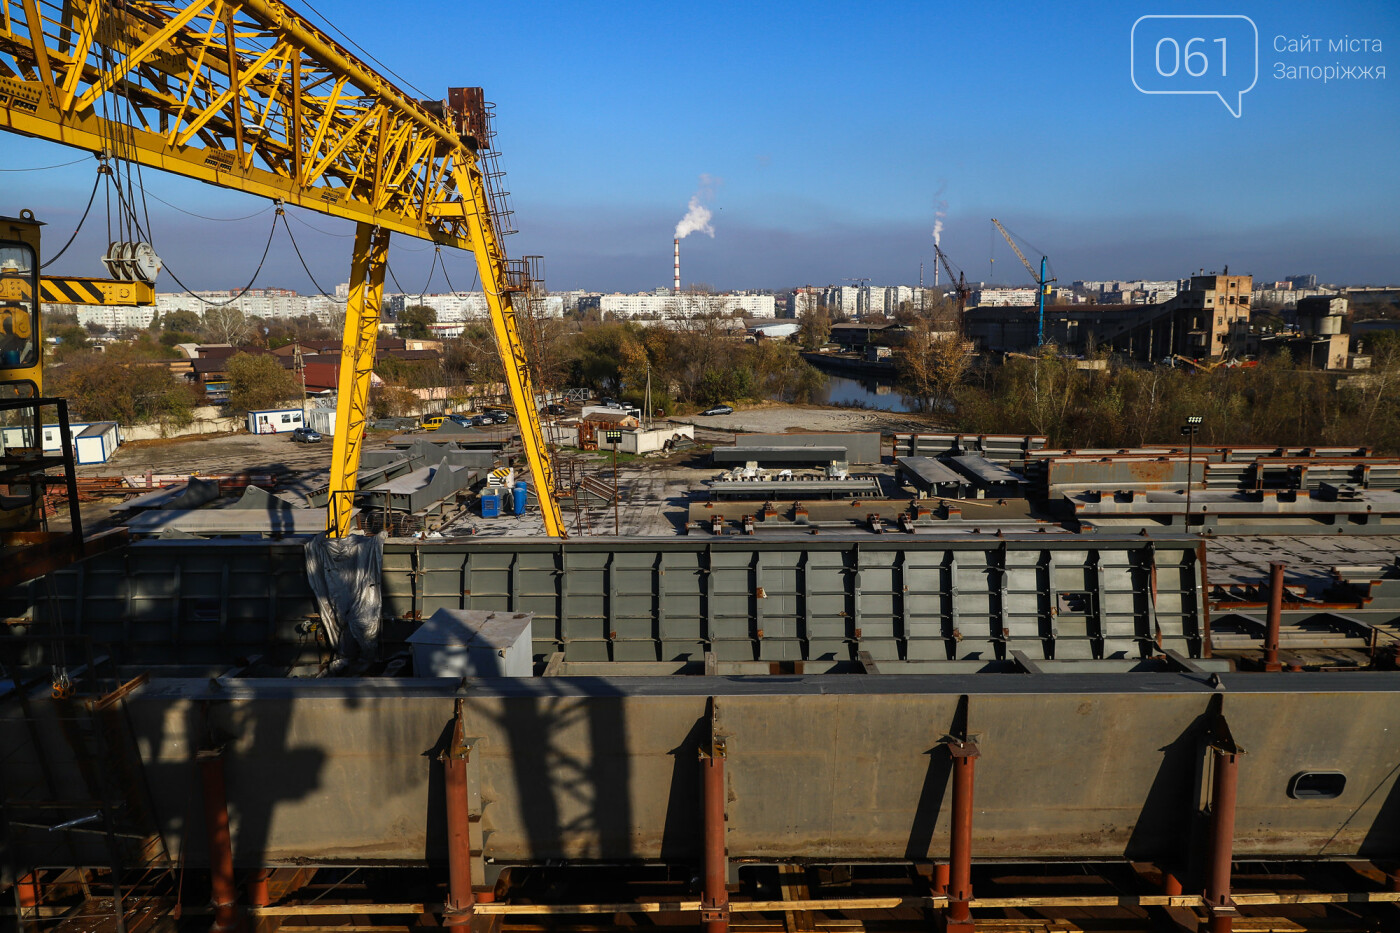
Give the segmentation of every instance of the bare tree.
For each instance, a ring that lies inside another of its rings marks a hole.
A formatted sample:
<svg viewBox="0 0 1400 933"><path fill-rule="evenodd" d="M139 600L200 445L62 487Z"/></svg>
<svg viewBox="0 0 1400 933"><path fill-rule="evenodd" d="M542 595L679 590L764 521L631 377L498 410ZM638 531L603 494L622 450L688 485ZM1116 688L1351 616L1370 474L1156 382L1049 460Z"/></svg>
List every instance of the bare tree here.
<svg viewBox="0 0 1400 933"><path fill-rule="evenodd" d="M933 329L927 320L916 321L903 345L896 351L896 363L904 381L929 403L930 408L938 410L951 400L969 367L970 357L966 342L953 334Z"/></svg>
<svg viewBox="0 0 1400 933"><path fill-rule="evenodd" d="M231 307L212 307L205 311L203 318L203 327L210 340L217 343L224 343L236 346L247 342L252 337L253 327L241 310Z"/></svg>

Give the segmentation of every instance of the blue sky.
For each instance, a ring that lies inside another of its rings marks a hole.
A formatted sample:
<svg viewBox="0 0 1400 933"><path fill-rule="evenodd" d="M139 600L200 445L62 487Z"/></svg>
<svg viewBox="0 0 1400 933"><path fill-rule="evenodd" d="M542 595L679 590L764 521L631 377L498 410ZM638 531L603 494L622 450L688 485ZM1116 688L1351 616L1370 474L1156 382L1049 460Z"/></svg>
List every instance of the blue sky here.
<svg viewBox="0 0 1400 933"><path fill-rule="evenodd" d="M998 3L437 3L400 0L386 29L383 3L316 1L357 44L434 96L450 85L482 85L497 106L498 139L521 233L506 240L510 254L543 253L551 287L638 291L671 283L671 235L703 173L721 180L710 199L715 237L693 234L682 243L682 278L723 288L839 283L849 276L893 284L917 282L921 260L931 281L934 212L946 201L942 247L973 279L986 279L992 255L997 279L1018 284L1028 278L988 223L992 215L1047 254L1059 280L1129 277L1170 278L1225 265L1265 280L1305 271L1338 282L1400 282L1400 3L1373 2L1185 4L1168 2ZM1251 17L1258 29L1258 78L1237 119L1214 96L1141 94L1129 79L1132 24L1147 14L1237 14ZM241 287L256 265L270 218L209 224L153 204L157 246L181 278L195 287ZM51 238L67 239L91 187L91 167L0 176L8 188L0 213L30 207L51 223ZM260 209L257 200L148 172L149 189L173 204L211 216L234 217ZM322 285L347 278L349 241L293 225ZM1272 77L1278 62L1288 65L1392 66L1386 79L1282 80ZM45 165L73 158L61 146L0 137L0 169ZM257 284L313 290L281 235ZM400 237L390 259L405 289L421 287L432 251ZM1328 39L1380 38L1381 53L1327 52ZM1277 36L1321 38L1322 50L1312 55L1274 51ZM105 244L83 238L71 272L98 274L91 257ZM447 260L457 289L470 277L470 258L456 254ZM320 230L345 234L343 223L308 216Z"/></svg>

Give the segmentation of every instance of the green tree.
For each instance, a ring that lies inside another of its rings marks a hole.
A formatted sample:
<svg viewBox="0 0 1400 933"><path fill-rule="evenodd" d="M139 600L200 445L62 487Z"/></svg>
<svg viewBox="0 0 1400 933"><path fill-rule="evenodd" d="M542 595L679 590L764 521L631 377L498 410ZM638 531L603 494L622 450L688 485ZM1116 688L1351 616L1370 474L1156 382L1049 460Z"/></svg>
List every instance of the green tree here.
<svg viewBox="0 0 1400 933"><path fill-rule="evenodd" d="M96 421L109 420L124 424L158 422L176 425L189 424L194 403L194 393L162 364L138 360L123 347L113 347L109 352L85 354L55 369L51 382L54 393L70 400L77 418Z"/></svg>
<svg viewBox="0 0 1400 933"><path fill-rule="evenodd" d="M192 311L181 309L164 314L160 319L162 330L189 333L193 333L199 330L201 326L201 321L199 315Z"/></svg>
<svg viewBox="0 0 1400 933"><path fill-rule="evenodd" d="M426 339L432 335L429 325L436 323L438 315L434 309L421 305L407 306L398 316L397 332L399 336L408 339Z"/></svg>
<svg viewBox="0 0 1400 933"><path fill-rule="evenodd" d="M76 323L54 326L51 322L46 330L47 336L57 339L58 343L52 350L52 358L56 363L68 360L91 349L88 330Z"/></svg>
<svg viewBox="0 0 1400 933"><path fill-rule="evenodd" d="M300 385L292 372L283 368L278 358L268 354L256 354L238 353L230 359L227 370L229 378L229 403L234 410L245 411L275 408L300 394Z"/></svg>

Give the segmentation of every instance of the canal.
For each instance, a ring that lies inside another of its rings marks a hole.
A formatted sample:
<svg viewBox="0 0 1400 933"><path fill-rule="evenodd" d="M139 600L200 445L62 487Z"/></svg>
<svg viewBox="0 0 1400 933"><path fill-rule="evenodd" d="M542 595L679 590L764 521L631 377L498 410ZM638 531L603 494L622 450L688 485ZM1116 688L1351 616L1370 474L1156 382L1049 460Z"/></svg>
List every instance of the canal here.
<svg viewBox="0 0 1400 933"><path fill-rule="evenodd" d="M814 403L865 408L899 412L918 411L917 399L904 394L889 380L876 377L853 377L824 371L826 382L824 388L815 393L813 399Z"/></svg>

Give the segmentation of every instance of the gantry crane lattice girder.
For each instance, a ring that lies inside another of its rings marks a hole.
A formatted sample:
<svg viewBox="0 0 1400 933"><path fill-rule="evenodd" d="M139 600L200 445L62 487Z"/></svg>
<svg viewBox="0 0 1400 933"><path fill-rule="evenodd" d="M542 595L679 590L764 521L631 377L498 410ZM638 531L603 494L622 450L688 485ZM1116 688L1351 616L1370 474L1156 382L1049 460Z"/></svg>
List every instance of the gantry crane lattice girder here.
<svg viewBox="0 0 1400 933"><path fill-rule="evenodd" d="M0 128L57 142L357 222L331 483L341 494L355 489L390 231L474 251L548 534L565 533L512 300L509 264L499 242L504 205L481 166L477 149L488 145L487 109L479 97L465 92L448 103L417 101L277 0L126 0L120 4L95 0L7 0L0 15ZM332 534L348 534L351 509L331 507Z"/></svg>

